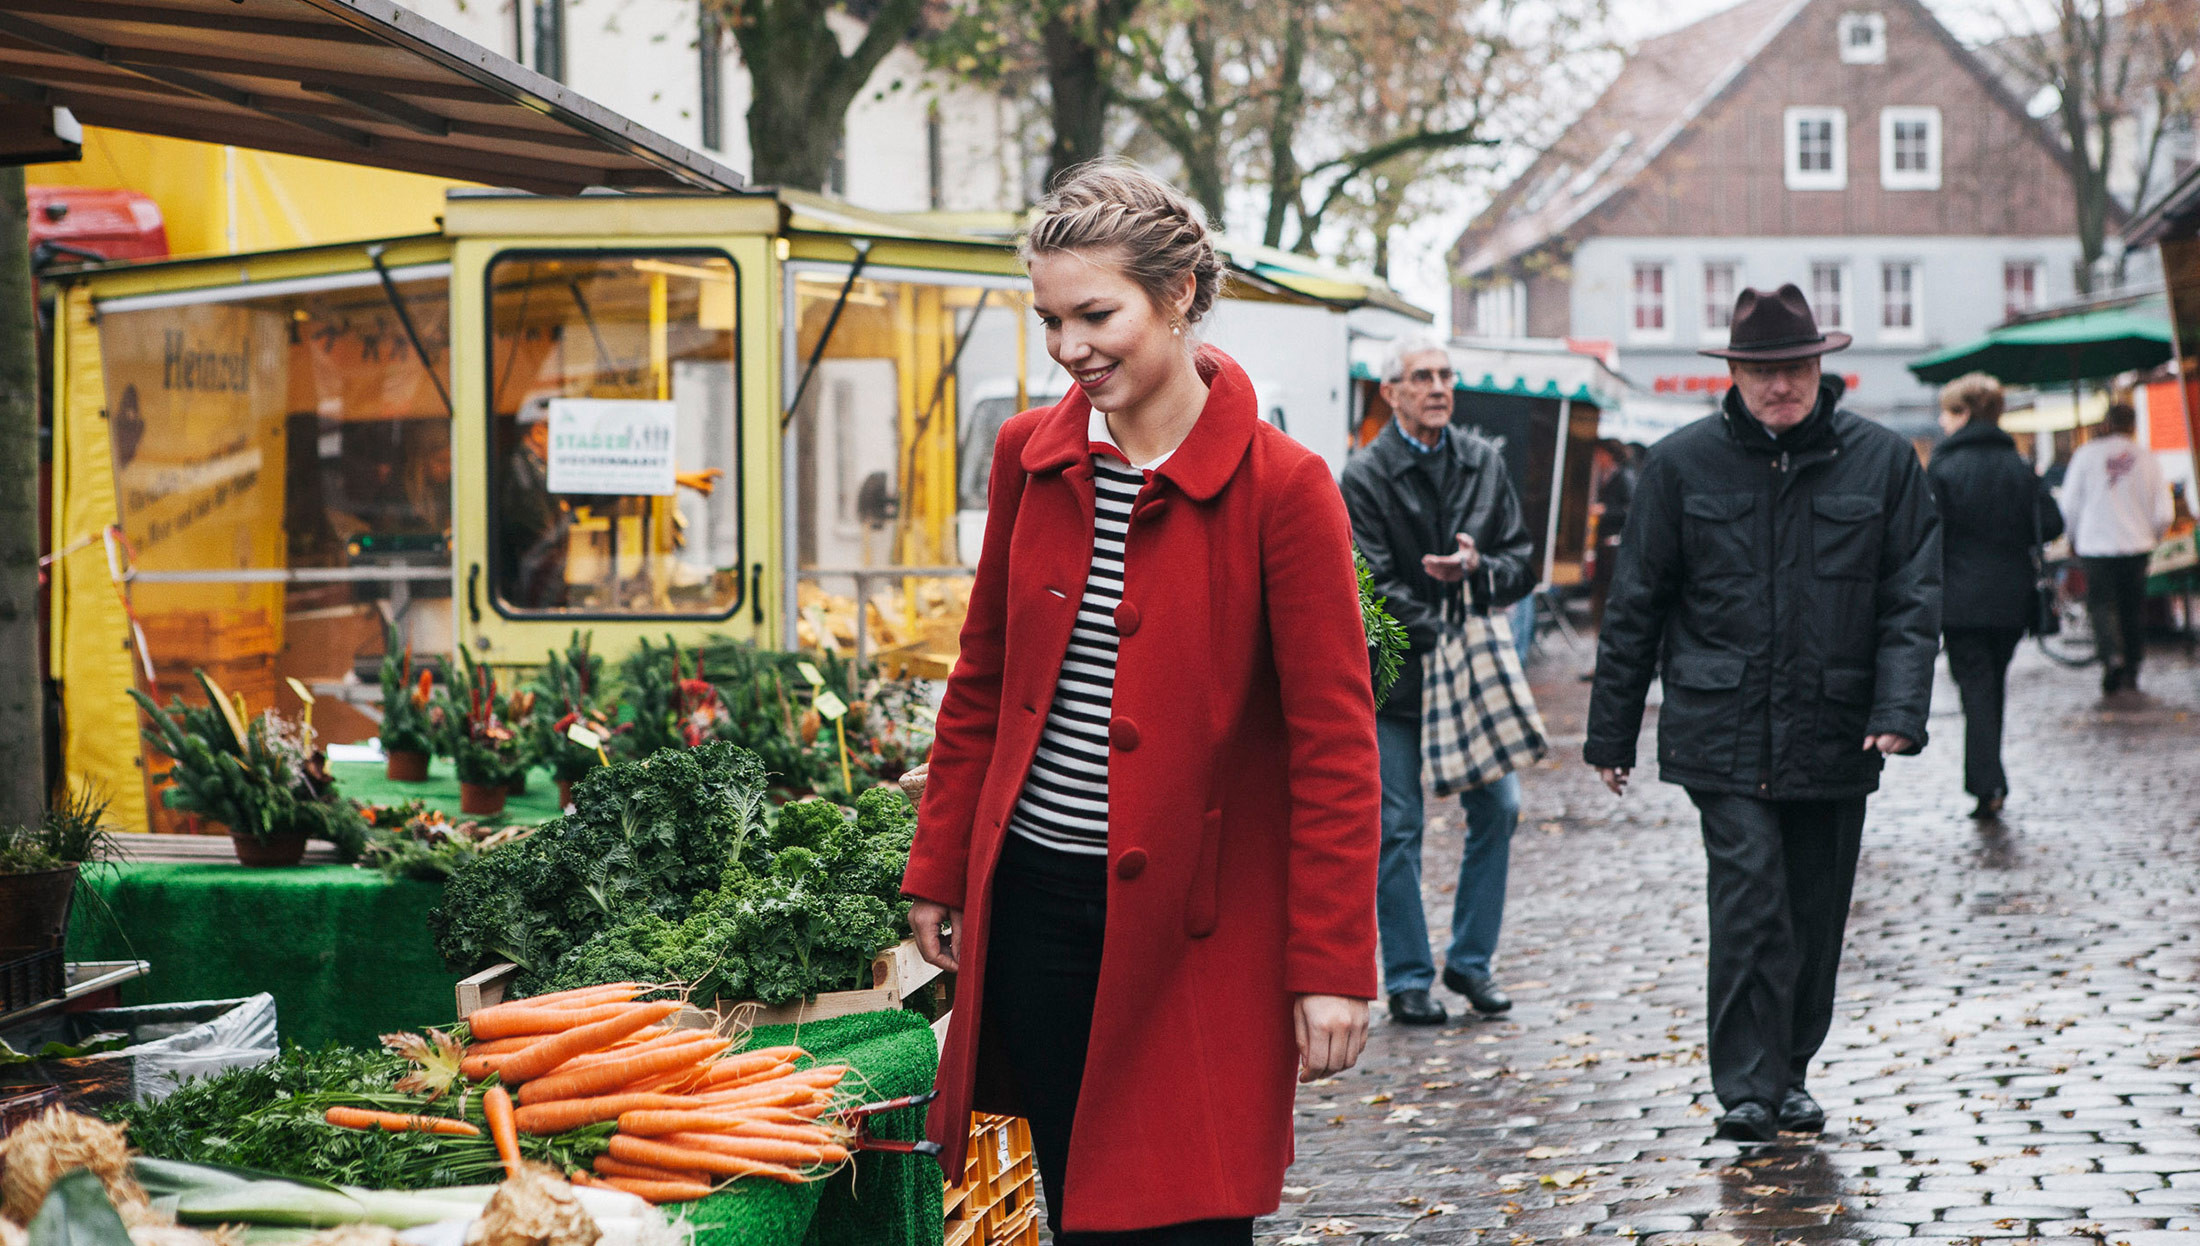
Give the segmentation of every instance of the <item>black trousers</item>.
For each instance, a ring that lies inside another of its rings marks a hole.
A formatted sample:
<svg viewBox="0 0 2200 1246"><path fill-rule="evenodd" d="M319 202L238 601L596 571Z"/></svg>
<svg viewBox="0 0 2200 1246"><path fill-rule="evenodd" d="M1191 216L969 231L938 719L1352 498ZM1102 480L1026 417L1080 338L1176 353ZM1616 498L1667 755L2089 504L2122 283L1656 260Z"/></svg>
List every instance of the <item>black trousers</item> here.
<svg viewBox="0 0 2200 1246"><path fill-rule="evenodd" d="M2104 667L2136 673L2144 659L2143 611L2148 554L2085 558L2081 560L2087 579L2087 607Z"/></svg>
<svg viewBox="0 0 2200 1246"><path fill-rule="evenodd" d="M1063 1233L1061 1223L1066 1165L1095 1006L1105 928L1107 864L1104 858L1059 852L1010 833L995 878L986 996L1017 1098L1029 1122L1050 1225L1057 1246L1251 1246L1251 1219L1209 1220L1120 1233Z"/></svg>
<svg viewBox="0 0 2200 1246"><path fill-rule="evenodd" d="M1808 1065L1830 1030L1837 970L1865 815L1864 797L1827 801L1776 801L1689 789L1700 814L1708 862L1709 956L1709 1057L1715 1094L1726 1108L1754 1100L1775 1108L1788 1089L1804 1085Z"/></svg>
<svg viewBox="0 0 2200 1246"><path fill-rule="evenodd" d="M1943 637L1951 674L1959 689L1965 721L1965 792L1981 798L2007 794L2008 784L2001 760L2007 668L2025 632L2020 628L1947 628Z"/></svg>

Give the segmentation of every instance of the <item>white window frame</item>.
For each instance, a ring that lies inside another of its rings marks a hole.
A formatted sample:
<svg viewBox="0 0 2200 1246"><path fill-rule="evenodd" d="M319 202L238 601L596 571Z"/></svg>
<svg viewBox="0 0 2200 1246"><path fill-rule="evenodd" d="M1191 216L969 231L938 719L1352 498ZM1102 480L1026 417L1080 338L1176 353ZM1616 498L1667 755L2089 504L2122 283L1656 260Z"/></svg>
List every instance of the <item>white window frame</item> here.
<svg viewBox="0 0 2200 1246"><path fill-rule="evenodd" d="M1837 45L1840 62L1850 64L1884 64L1886 59L1886 20L1884 14L1876 11L1852 11L1841 15L1837 24ZM1859 27L1867 29L1871 36L1868 42L1860 45L1853 42L1850 34Z"/></svg>
<svg viewBox="0 0 2200 1246"><path fill-rule="evenodd" d="M1853 283L1850 279L1852 266L1848 260L1813 260L1810 264L1810 283L1805 292L1814 317L1821 332L1831 330L1853 333ZM1817 272L1822 267L1834 268L1838 273L1839 295L1837 305L1839 316L1839 323L1828 323L1818 315L1819 305L1817 286Z"/></svg>
<svg viewBox="0 0 2200 1246"><path fill-rule="evenodd" d="M1734 311L1734 300L1744 286L1741 262L1733 260L1714 259L1703 262L1703 280L1701 284L1702 304L1701 328L1707 338L1720 342L1729 341L1731 334L1731 318ZM1728 324L1716 324L1712 319L1715 306L1711 301L1709 273L1716 268L1730 269L1730 288L1723 310L1729 320Z"/></svg>
<svg viewBox="0 0 2200 1246"><path fill-rule="evenodd" d="M1784 178L1787 189L1797 191L1844 190L1847 178L1846 157L1847 138L1845 109L1835 106L1797 106L1786 108L1782 114ZM1801 147L1798 124L1805 121L1831 121L1831 168L1827 170L1804 170L1800 168Z"/></svg>
<svg viewBox="0 0 2200 1246"><path fill-rule="evenodd" d="M1880 173L1882 188L1889 190L1939 190L1942 184L1943 150L1943 128L1940 108L1933 106L1888 106L1880 111ZM1926 153L1929 167L1924 170L1899 170L1896 166L1895 132L1897 124L1923 122L1927 127Z"/></svg>
<svg viewBox="0 0 2200 1246"><path fill-rule="evenodd" d="M2043 260L2035 257L2017 257L2004 259L2003 304L2003 318L2036 310L2045 304L2045 286L2046 266ZM2029 269L2032 276L2031 300L2028 306L2021 308L2011 308L2009 300L2009 279L2010 271L2017 268Z"/></svg>
<svg viewBox="0 0 2200 1246"><path fill-rule="evenodd" d="M1880 341L1891 343L1916 343L1924 340L1924 263L1914 258L1902 257L1881 260L1879 285L1881 312L1877 336ZM1887 273L1897 265L1909 269L1910 286L1909 290L1910 324L1906 326L1892 326L1887 323Z"/></svg>
<svg viewBox="0 0 2200 1246"><path fill-rule="evenodd" d="M1628 340L1640 343L1666 343L1674 340L1675 330L1673 278L1675 264L1668 259L1635 259L1629 263L1629 292L1626 308L1626 323ZM1648 268L1660 270L1659 297L1661 328L1640 328L1637 320L1638 300L1637 279L1641 271Z"/></svg>

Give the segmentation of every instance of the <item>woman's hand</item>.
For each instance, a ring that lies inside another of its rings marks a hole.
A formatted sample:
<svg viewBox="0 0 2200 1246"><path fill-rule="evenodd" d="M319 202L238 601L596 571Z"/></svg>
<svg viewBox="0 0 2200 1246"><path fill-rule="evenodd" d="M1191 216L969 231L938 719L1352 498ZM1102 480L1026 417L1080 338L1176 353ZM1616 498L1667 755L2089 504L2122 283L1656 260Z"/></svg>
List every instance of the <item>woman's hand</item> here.
<svg viewBox="0 0 2200 1246"><path fill-rule="evenodd" d="M1298 995L1293 1013L1300 1058L1300 1082L1311 1082L1343 1072L1357 1062L1365 1046L1368 1030L1368 1002L1335 995Z"/></svg>
<svg viewBox="0 0 2200 1246"><path fill-rule="evenodd" d="M959 972L959 956L961 944L962 913L933 902L920 900L913 903L909 913L908 920L922 957L926 962L948 973ZM1363 1008L1362 1028L1363 1038L1365 1026ZM1305 1045L1302 1037L1302 1054Z"/></svg>

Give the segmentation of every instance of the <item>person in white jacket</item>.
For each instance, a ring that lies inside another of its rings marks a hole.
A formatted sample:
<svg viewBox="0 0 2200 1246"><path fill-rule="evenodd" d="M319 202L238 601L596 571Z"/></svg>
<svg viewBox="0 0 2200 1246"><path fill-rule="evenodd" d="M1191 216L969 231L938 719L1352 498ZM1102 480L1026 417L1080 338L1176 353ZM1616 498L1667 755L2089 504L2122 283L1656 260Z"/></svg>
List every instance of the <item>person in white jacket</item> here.
<svg viewBox="0 0 2200 1246"><path fill-rule="evenodd" d="M2144 650L2142 619L2147 561L2172 521L2172 498L2155 458L2132 438L2137 416L2130 404L2113 403L2106 414L2106 433L2080 447L2070 460L2060 500L2073 552L2080 558L2086 575L2088 608L2103 667L2102 692L2136 691Z"/></svg>

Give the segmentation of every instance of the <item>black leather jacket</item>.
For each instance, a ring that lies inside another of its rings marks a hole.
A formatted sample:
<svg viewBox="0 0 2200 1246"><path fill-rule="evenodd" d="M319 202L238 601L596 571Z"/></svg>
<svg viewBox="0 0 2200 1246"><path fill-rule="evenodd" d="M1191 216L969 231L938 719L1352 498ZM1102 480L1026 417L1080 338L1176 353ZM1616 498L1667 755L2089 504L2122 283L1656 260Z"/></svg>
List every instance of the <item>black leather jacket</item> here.
<svg viewBox="0 0 2200 1246"><path fill-rule="evenodd" d="M1453 425L1443 445L1424 456L1405 444L1395 424L1349 458L1340 482L1357 546L1371 565L1375 592L1408 634L1412 652L1398 681L1378 712L1385 717L1419 720L1422 678L1420 656L1434 648L1448 609L1458 618L1469 592L1476 612L1508 607L1527 594L1537 581L1532 542L1499 450L1465 428ZM1483 563L1464 585L1438 581L1421 570L1422 555L1456 553L1459 532L1474 538Z"/></svg>
<svg viewBox="0 0 2200 1246"><path fill-rule="evenodd" d="M1990 424L1971 423L1948 437L1934 451L1927 474L1943 525L1943 628L2025 629L2032 621L2034 578L2031 547L2062 535L2065 521L2045 483L2017 451L2012 437Z"/></svg>
<svg viewBox="0 0 2200 1246"><path fill-rule="evenodd" d="M1829 799L1862 795L1876 789L1883 758L1862 746L1867 736L1892 733L1924 746L1940 621L1940 526L1924 472L1904 437L1837 407L1844 386L1826 377L1815 412L1777 440L1743 409L1734 390L1721 413L1687 426L1653 446L1643 466L1601 635L1584 756L1592 766L1632 767L1648 683L1662 668L1664 689L1658 734L1660 776L1686 787L1780 799Z"/></svg>

